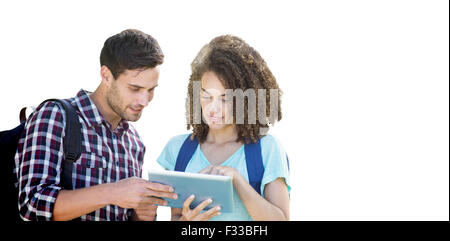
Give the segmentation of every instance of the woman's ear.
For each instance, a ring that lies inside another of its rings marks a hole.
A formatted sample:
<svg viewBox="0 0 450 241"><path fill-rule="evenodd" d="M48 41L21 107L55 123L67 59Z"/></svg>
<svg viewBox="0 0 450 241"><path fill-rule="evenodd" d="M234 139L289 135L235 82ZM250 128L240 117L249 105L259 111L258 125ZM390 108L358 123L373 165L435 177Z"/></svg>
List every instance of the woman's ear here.
<svg viewBox="0 0 450 241"><path fill-rule="evenodd" d="M101 66L100 74L102 79L102 83L109 87L114 79L112 73L107 66L103 65L104 66Z"/></svg>

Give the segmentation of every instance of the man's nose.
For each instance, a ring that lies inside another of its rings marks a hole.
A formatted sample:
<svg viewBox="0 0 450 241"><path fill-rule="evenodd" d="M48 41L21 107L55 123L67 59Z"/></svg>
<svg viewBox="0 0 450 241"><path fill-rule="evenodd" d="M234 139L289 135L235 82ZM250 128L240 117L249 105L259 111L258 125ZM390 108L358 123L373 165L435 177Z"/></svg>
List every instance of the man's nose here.
<svg viewBox="0 0 450 241"><path fill-rule="evenodd" d="M152 97L149 93L143 93L143 95L142 93L138 99L138 104L144 107L148 106L148 103L151 101Z"/></svg>

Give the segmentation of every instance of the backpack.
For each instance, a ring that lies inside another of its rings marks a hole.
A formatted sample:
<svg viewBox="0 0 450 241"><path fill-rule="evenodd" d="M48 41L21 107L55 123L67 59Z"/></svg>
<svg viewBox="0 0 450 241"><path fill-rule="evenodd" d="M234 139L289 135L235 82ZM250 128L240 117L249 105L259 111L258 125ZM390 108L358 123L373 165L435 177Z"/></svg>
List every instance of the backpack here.
<svg viewBox="0 0 450 241"><path fill-rule="evenodd" d="M15 186L18 181L16 176L13 172L15 165L14 157L18 147L18 143L24 130L26 121L25 108L20 111L20 125L10 130L0 132L0 154L5 163L6 168L2 176L6 178L1 184L5 186L2 190L6 191L6 194L2 195L6 200L5 206L6 214L5 220L14 220L17 222L22 221L19 214L18 205L19 188ZM78 115L72 105L67 100L49 99L42 102L40 105L48 101L55 101L61 104L65 111L66 117L65 136L63 140L64 160L62 164L61 184L64 189L72 190L72 163L78 159L81 153L81 125L78 119Z"/></svg>
<svg viewBox="0 0 450 241"><path fill-rule="evenodd" d="M264 173L264 167L262 159L261 147L260 138L256 143L245 144L245 156L249 181L249 183L257 193L261 195L261 184ZM174 170L184 172L188 164L199 144L197 138L191 139L189 134L181 147L179 152L177 158ZM286 154L287 160L288 168L289 170L289 160Z"/></svg>

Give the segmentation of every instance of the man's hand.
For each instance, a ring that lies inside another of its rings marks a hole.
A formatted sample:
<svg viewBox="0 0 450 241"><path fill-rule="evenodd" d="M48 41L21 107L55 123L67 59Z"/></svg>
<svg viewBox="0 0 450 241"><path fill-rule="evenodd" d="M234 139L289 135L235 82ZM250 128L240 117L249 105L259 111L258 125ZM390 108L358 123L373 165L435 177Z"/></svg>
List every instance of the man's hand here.
<svg viewBox="0 0 450 241"><path fill-rule="evenodd" d="M170 186L152 182L136 177L126 178L115 183L111 183L111 204L124 208L130 208L135 210L136 218L140 220L154 220L157 207L156 205L167 205L167 201L160 198L164 197L173 199L177 199L177 195L173 192L173 188Z"/></svg>
<svg viewBox="0 0 450 241"><path fill-rule="evenodd" d="M134 209L131 218L132 221L154 221L156 217L157 207L159 206L154 205L152 206L147 208L139 209Z"/></svg>

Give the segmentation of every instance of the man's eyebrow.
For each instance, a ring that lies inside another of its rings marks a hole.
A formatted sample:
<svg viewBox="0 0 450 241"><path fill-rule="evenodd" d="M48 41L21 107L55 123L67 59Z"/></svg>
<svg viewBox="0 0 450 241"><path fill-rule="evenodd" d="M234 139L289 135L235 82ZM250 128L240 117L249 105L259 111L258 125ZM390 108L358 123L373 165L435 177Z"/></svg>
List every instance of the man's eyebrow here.
<svg viewBox="0 0 450 241"><path fill-rule="evenodd" d="M128 83L128 85L129 85L136 88L146 88L135 84ZM157 87L158 85L158 84L149 89L150 90L151 90Z"/></svg>
<svg viewBox="0 0 450 241"><path fill-rule="evenodd" d="M144 87L137 85L128 83L130 84L127 84L133 87L140 88L144 88Z"/></svg>
<svg viewBox="0 0 450 241"><path fill-rule="evenodd" d="M212 95L210 93L203 88L200 89L205 92L210 95ZM221 96L225 96L225 94L221 94L223 95L219 95Z"/></svg>

